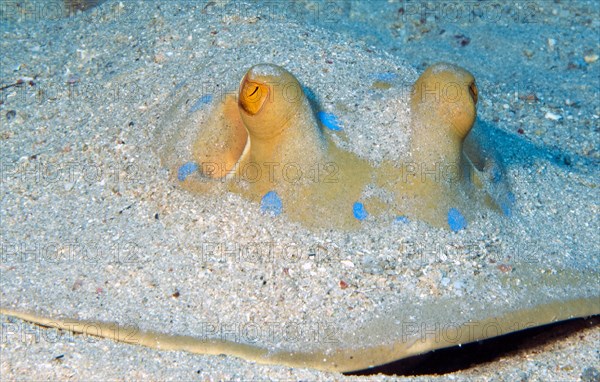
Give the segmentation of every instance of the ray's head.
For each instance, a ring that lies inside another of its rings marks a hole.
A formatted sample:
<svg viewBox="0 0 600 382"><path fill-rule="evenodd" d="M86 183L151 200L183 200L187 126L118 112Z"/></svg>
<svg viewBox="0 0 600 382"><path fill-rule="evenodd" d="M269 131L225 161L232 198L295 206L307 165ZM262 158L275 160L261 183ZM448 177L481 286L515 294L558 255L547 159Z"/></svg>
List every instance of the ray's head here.
<svg viewBox="0 0 600 382"><path fill-rule="evenodd" d="M297 112L305 98L301 85L293 75L281 67L270 64L258 64L249 69L242 80L240 85L238 103L242 119L251 135L258 138L268 139L277 136L287 127L287 123Z"/></svg>
<svg viewBox="0 0 600 382"><path fill-rule="evenodd" d="M416 118L420 118L423 124L439 126L441 124L450 127L445 133L462 140L467 136L475 121L476 115L476 106L478 99L478 91L473 75L466 70L456 65L445 63L437 63L428 67L414 84L411 100L412 111Z"/></svg>

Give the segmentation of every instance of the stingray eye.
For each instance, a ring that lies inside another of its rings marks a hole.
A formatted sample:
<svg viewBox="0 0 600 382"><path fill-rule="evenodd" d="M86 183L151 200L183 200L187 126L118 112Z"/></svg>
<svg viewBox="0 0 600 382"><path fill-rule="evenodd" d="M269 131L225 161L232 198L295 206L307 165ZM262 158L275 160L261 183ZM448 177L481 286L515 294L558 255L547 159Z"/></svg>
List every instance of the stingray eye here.
<svg viewBox="0 0 600 382"><path fill-rule="evenodd" d="M472 82L469 86L469 92L475 104L477 104L478 98L478 90L476 85L475 82Z"/></svg>
<svg viewBox="0 0 600 382"><path fill-rule="evenodd" d="M254 82L244 79L241 86L239 97L239 104L244 111L251 115L255 115L259 113L269 96L269 87L262 83Z"/></svg>

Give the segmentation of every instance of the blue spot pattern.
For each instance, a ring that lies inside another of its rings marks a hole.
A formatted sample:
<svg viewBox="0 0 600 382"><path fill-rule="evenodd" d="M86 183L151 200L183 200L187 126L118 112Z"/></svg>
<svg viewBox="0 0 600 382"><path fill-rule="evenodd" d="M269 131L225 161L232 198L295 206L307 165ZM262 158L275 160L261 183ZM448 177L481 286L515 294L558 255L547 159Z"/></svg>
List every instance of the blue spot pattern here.
<svg viewBox="0 0 600 382"><path fill-rule="evenodd" d="M325 112L323 111L319 111L321 112L318 112L317 116L322 124L329 129L333 131L340 131L343 129L338 119L334 114Z"/></svg>
<svg viewBox="0 0 600 382"><path fill-rule="evenodd" d="M365 219L368 215L368 213L365 208L363 203L357 202L355 202L353 206L353 214L355 218L361 221Z"/></svg>
<svg viewBox="0 0 600 382"><path fill-rule="evenodd" d="M397 223L401 223L405 224L409 223L409 218L403 215L395 218L394 222Z"/></svg>
<svg viewBox="0 0 600 382"><path fill-rule="evenodd" d="M385 72L381 73L376 73L372 75L373 78L379 81L391 81L397 78L399 76L395 73L391 72Z"/></svg>
<svg viewBox="0 0 600 382"><path fill-rule="evenodd" d="M185 85L187 81L185 80L182 81L177 84L176 85L174 89L174 91L176 91L180 89Z"/></svg>
<svg viewBox="0 0 600 382"><path fill-rule="evenodd" d="M451 208L448 213L448 224L450 228L453 232L457 232L467 227L467 221L465 217L461 214L459 210L455 208Z"/></svg>
<svg viewBox="0 0 600 382"><path fill-rule="evenodd" d="M311 101L316 102L317 100L316 94L308 87L304 86L303 85L302 89L307 98Z"/></svg>
<svg viewBox="0 0 600 382"><path fill-rule="evenodd" d="M578 68L583 69L587 67L588 65L586 61L582 58L580 57L575 60L575 64L576 64Z"/></svg>
<svg viewBox="0 0 600 382"><path fill-rule="evenodd" d="M205 94L207 95L204 95L194 103L195 104L191 107L189 112L192 113L198 110L205 105L210 103L214 97L210 94Z"/></svg>
<svg viewBox="0 0 600 382"><path fill-rule="evenodd" d="M493 166L490 171L491 175L491 181L496 184L497 183L498 183L502 180L503 176L501 169L496 166Z"/></svg>
<svg viewBox="0 0 600 382"><path fill-rule="evenodd" d="M506 199L500 202L500 206L504 214L505 215L509 217L512 216L512 210L514 205L516 201L515 195L511 192L509 191L506 195Z"/></svg>
<svg viewBox="0 0 600 382"><path fill-rule="evenodd" d="M282 201L278 195L275 191L270 191L264 195L261 201L260 208L262 213L269 213L275 216L281 214L282 210Z"/></svg>
<svg viewBox="0 0 600 382"><path fill-rule="evenodd" d="M198 170L198 166L196 163L192 162L188 162L179 167L177 176L179 181L183 182L190 175Z"/></svg>

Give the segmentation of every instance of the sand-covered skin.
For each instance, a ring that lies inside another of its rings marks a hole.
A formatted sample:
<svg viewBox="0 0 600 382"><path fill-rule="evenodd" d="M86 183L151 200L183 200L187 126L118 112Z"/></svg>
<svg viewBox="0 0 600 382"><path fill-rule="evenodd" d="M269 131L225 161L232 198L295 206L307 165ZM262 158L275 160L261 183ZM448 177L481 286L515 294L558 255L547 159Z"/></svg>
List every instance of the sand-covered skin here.
<svg viewBox="0 0 600 382"><path fill-rule="evenodd" d="M38 380L132 380L232 380L236 379L303 380L385 381L392 380L425 382L454 380L459 381L503 381L514 380L537 381L549 380L572 381L595 381L583 377L597 374L597 345L600 340L600 331L596 328L585 329L555 341L521 351L516 351L492 362L480 364L470 369L439 376L401 377L380 375L365 377L343 376L337 373L328 373L305 369L256 365L232 357L202 356L181 352L164 352L141 347L137 347L89 337L73 336L64 332L62 337L54 331L49 331L18 321L19 329L28 334L26 339L15 341L3 341L0 374L4 377L31 376L33 367Z"/></svg>
<svg viewBox="0 0 600 382"><path fill-rule="evenodd" d="M284 20L215 9L203 11L204 4L154 5L150 3L109 2L94 10L66 20L12 23L3 29L2 51L1 76L4 86L25 77L24 85L3 90L0 119L2 139L2 306L32 310L49 315L130 323L163 332L197 335L216 322L239 324L257 321L281 325L359 325L363 316L395 307L398 299L421 300L464 297L484 303L514 297L502 284L521 282L519 275L527 266L551 277L556 270L586 265L591 272L598 267L598 190L588 187L596 178L587 172L598 156L598 105L592 101L599 84L591 79L599 72L597 61L578 69L568 69L569 58L557 57L565 73L579 70L577 93L555 93L562 83L541 83L533 104L491 84L511 78L500 65L482 70L463 58L482 57L493 41L477 46L475 37L466 47L444 46L415 61L416 42L399 55L411 62L448 60L472 69L483 93L479 117L510 133L528 126L544 129L541 134L526 135L534 144L549 144L572 152L573 171L530 161L509 171L519 212L513 221L491 216L476 223L459 235L429 230L421 222L391 228L378 222L365 222L368 228L357 233L312 232L281 218L257 220L258 207L233 194L209 198L204 205L171 182L157 152L155 135L170 104L189 91L191 108L202 93L220 94L217 86L232 90L248 67L258 62L272 62L286 67L315 92L324 109L339 116L346 130L336 138L339 145L374 161L402 153L403 136L389 133L405 104L397 98L417 76L402 60L361 43L348 43L346 38ZM216 379L259 377L302 379L328 378L332 375L280 367L255 366L235 359L163 353L98 339L90 350L77 336L74 343L45 341L27 348L18 340L2 341L2 374L17 378L30 374L20 359L49 368L37 377L74 375L80 379L99 375L92 364L107 378L189 378L197 370ZM599 331L591 329L590 342L540 361L554 368L570 352L572 369L558 371L563 378L577 379L594 361L593 345ZM561 120L553 122L547 98L560 96L580 103L565 109ZM545 76L546 55L536 52L529 60L536 78ZM564 18L539 21L549 32L568 33ZM392 72L392 90L370 89L378 75ZM568 286L548 286L548 296L554 298L570 293ZM598 52L598 46L583 38L575 50ZM493 28L483 22L469 27L476 36ZM530 377L543 379L545 368L529 365ZM153 365L141 366L141 353L157 359ZM597 33L598 25L593 23L574 33ZM174 358L182 366L177 375L168 373ZM476 292L482 283L496 294L481 295ZM273 251L271 257L255 256L255 251ZM478 248L465 257L464 244ZM522 258L507 257L507 253L528 253ZM64 352L64 361L47 361ZM67 354L87 360L72 362ZM113 366L129 357L128 365ZM591 296L598 286L589 285ZM474 377L471 370L463 378Z"/></svg>

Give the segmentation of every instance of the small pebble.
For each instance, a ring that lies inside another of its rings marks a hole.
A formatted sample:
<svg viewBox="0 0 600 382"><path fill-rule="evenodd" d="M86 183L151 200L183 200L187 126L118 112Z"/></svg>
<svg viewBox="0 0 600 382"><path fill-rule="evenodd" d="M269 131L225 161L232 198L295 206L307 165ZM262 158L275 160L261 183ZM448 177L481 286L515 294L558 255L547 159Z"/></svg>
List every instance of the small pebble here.
<svg viewBox="0 0 600 382"><path fill-rule="evenodd" d="M278 194L274 191L270 191L264 195L261 201L260 208L262 213L269 213L275 216L280 215L282 211L282 202Z"/></svg>
<svg viewBox="0 0 600 382"><path fill-rule="evenodd" d="M165 55L161 53L159 53L155 55L153 59L154 62L159 64L164 62L165 60Z"/></svg>
<svg viewBox="0 0 600 382"><path fill-rule="evenodd" d="M368 215L368 213L365 208L363 204L359 202L355 202L353 206L353 214L355 218L361 221L365 219Z"/></svg>
<svg viewBox="0 0 600 382"><path fill-rule="evenodd" d="M462 34L458 35L455 35L454 38L458 41L459 45L463 47L468 45L470 43L471 39L468 37Z"/></svg>
<svg viewBox="0 0 600 382"><path fill-rule="evenodd" d="M467 221L465 217L455 208L451 208L448 213L448 219L447 217L448 224L450 228L453 232L457 232L467 227Z"/></svg>
<svg viewBox="0 0 600 382"><path fill-rule="evenodd" d="M16 111L14 110L10 110L6 112L6 117L8 121L9 121L15 118L16 116Z"/></svg>
<svg viewBox="0 0 600 382"><path fill-rule="evenodd" d="M503 273L507 273L512 271L512 266L505 264L499 264L497 267L497 269Z"/></svg>
<svg viewBox="0 0 600 382"><path fill-rule="evenodd" d="M81 288L82 285L83 287L83 280L79 279L77 279L74 283L71 289L73 291L75 291Z"/></svg>
<svg viewBox="0 0 600 382"><path fill-rule="evenodd" d="M593 55L588 55L584 56L584 61L589 64L589 63L593 63L597 61L599 59L599 55L595 54L591 54Z"/></svg>
<svg viewBox="0 0 600 382"><path fill-rule="evenodd" d="M198 166L196 163L192 162L187 162L178 169L178 180L182 182L190 175L198 170Z"/></svg>
<svg viewBox="0 0 600 382"><path fill-rule="evenodd" d="M535 102L539 101L539 99L535 93L530 93L528 94L519 96L520 99L523 100L530 102Z"/></svg>
<svg viewBox="0 0 600 382"><path fill-rule="evenodd" d="M319 111L321 112L318 112L317 116L320 121L324 126L333 131L341 131L342 127L338 119L334 114L325 112L323 111Z"/></svg>
<svg viewBox="0 0 600 382"><path fill-rule="evenodd" d="M572 100L570 99L566 99L565 101L565 105L572 107L579 107L580 105L581 104L577 101Z"/></svg>
<svg viewBox="0 0 600 382"><path fill-rule="evenodd" d="M557 121L563 118L561 117L563 116L550 112L546 112L545 117L545 118L550 120Z"/></svg>
<svg viewBox="0 0 600 382"><path fill-rule="evenodd" d="M526 50L523 50L523 54L528 58L532 58L534 54L534 52L528 49L524 49Z"/></svg>

